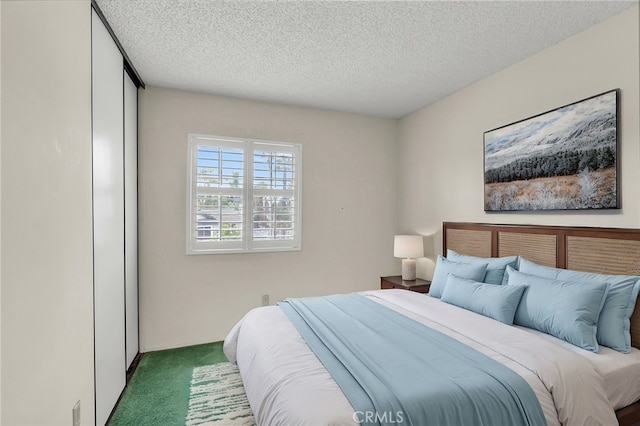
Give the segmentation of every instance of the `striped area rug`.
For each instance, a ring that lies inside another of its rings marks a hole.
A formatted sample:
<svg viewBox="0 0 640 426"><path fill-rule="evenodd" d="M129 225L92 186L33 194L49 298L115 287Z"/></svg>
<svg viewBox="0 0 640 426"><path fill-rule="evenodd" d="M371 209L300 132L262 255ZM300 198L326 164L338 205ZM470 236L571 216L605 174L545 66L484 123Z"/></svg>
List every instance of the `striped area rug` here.
<svg viewBox="0 0 640 426"><path fill-rule="evenodd" d="M185 422L185 426L208 425L252 426L256 424L248 402L240 375L236 366L228 361L194 368L190 385L189 407Z"/></svg>

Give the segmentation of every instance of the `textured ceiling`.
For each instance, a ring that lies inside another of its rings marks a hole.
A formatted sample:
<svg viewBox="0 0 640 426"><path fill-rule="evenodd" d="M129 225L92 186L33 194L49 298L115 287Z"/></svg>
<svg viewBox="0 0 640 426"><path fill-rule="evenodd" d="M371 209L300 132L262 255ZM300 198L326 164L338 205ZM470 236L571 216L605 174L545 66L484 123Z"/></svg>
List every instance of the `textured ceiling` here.
<svg viewBox="0 0 640 426"><path fill-rule="evenodd" d="M149 85L388 117L401 117L561 41L638 3L634 1L393 1L389 2L359 1L339 2L327 1L263 2L196 0L96 0L141 77Z"/></svg>

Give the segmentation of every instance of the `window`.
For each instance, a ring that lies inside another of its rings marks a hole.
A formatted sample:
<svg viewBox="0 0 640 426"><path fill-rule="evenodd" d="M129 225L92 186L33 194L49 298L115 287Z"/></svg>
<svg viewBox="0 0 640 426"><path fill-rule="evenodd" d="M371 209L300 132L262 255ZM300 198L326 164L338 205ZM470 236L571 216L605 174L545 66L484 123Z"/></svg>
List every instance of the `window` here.
<svg viewBox="0 0 640 426"><path fill-rule="evenodd" d="M301 206L300 201L301 145L289 143L188 134L187 254L226 253L299 250L301 238Z"/></svg>

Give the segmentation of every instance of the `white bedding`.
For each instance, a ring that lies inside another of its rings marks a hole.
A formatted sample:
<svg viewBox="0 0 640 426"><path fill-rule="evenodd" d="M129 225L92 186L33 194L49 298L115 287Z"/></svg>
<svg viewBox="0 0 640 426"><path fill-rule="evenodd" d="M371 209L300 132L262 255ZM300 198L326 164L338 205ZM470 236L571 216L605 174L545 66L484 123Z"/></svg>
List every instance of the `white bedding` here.
<svg viewBox="0 0 640 426"><path fill-rule="evenodd" d="M468 345L507 366L522 376L534 390L549 425L616 425L615 415L604 388L604 380L597 368L589 359L549 339L516 327L508 326L493 320L414 292L403 290L385 290L360 293L374 300ZM237 363L243 379L248 398L258 424L355 425L353 409L338 386L300 336L283 312L277 306L253 309L232 329L224 343L224 352L231 361Z"/></svg>
<svg viewBox="0 0 640 426"><path fill-rule="evenodd" d="M625 407L640 400L640 350L632 347L630 353L623 354L607 347L601 346L598 354L588 351L544 333L524 327L515 326L528 333L533 334L562 346L591 361L603 378L606 395L615 410Z"/></svg>

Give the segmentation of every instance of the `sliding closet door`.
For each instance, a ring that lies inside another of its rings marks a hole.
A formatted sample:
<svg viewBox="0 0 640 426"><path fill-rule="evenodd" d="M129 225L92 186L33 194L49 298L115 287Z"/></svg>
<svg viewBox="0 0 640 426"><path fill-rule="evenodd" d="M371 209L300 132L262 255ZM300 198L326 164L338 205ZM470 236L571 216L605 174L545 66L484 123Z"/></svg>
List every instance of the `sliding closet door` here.
<svg viewBox="0 0 640 426"><path fill-rule="evenodd" d="M97 425L104 425L121 392L125 386L126 372L125 340L124 247L123 129L123 58L112 38L96 13L92 9L92 58L93 182L94 258L94 320L96 419Z"/></svg>
<svg viewBox="0 0 640 426"><path fill-rule="evenodd" d="M125 137L124 141L125 193L125 266L126 330L126 367L130 367L138 351L138 256L137 237L138 233L137 224L137 88L127 73L124 71L124 87Z"/></svg>

